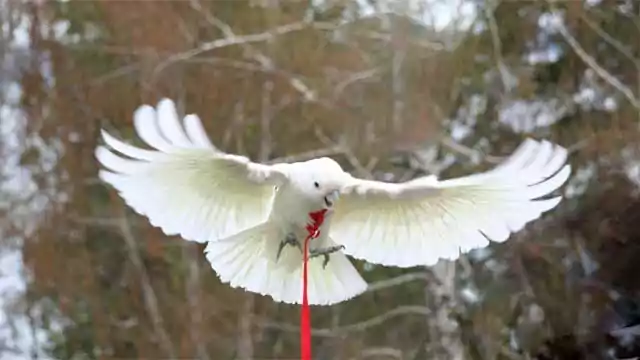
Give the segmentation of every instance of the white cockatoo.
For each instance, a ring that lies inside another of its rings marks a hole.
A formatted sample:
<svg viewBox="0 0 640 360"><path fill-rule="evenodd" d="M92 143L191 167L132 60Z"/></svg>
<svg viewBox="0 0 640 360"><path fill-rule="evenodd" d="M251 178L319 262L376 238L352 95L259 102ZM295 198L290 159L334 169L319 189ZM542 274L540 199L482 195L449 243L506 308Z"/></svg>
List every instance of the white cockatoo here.
<svg viewBox="0 0 640 360"><path fill-rule="evenodd" d="M440 259L455 259L462 253L489 245L489 240L502 242L560 202L561 196L543 199L566 182L570 174L566 149L546 141L526 140L506 161L492 170L483 173L442 181L433 176L421 177L405 183L389 183L355 178L343 170L337 162L325 157L296 163L258 164L245 157L222 152L211 143L197 115L187 115L181 122L172 100L162 99L155 109L148 105L141 106L133 113L136 134L154 150L141 149L123 142L103 131L104 142L120 155L103 146L96 147L96 158L107 170L100 170L100 178L115 188L130 207L168 235L178 235L187 240L206 243L205 254L212 267L223 282L288 303L300 303L302 290L302 242L307 235L306 227L311 212L328 209L319 237L309 242L309 304L328 305L347 300L365 291L368 286L346 255L375 264L402 267L433 265Z"/></svg>

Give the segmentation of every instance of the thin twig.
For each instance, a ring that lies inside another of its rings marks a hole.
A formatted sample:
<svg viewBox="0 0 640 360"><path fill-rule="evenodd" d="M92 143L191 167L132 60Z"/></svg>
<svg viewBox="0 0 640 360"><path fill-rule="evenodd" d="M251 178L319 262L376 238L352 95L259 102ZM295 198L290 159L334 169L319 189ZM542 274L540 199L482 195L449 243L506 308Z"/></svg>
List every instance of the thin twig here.
<svg viewBox="0 0 640 360"><path fill-rule="evenodd" d="M70 216L70 220L78 224L92 226L100 226L107 227L112 226L116 227L121 226L122 218L118 217L114 218L112 217L106 218L108 217L80 217Z"/></svg>
<svg viewBox="0 0 640 360"><path fill-rule="evenodd" d="M497 67L503 87L503 91L508 91L511 87L509 84L507 72L507 68L503 58L502 51L502 45L496 20L494 14L495 9L499 6L499 2L495 0L495 4L488 4L491 6L485 6L485 15L487 18L491 35L493 48L493 53Z"/></svg>
<svg viewBox="0 0 640 360"><path fill-rule="evenodd" d="M391 43L393 51L391 63L391 84L393 100L392 105L392 111L391 128L395 137L403 126L406 105L405 99L406 97L405 93L406 87L405 80L403 74L407 52L407 47L400 39L403 35L398 33L394 26L392 30L392 43ZM399 46L398 44L403 44Z"/></svg>
<svg viewBox="0 0 640 360"><path fill-rule="evenodd" d="M203 360L207 360L211 358L206 348L206 345L202 338L202 324L203 318L201 300L201 290L200 271L199 264L196 257L197 249L194 244L186 241L182 241L183 245L183 255L188 265L188 274L185 288L188 305L190 310L189 312L191 325L189 330L191 335L191 339L195 346L198 359Z"/></svg>
<svg viewBox="0 0 640 360"><path fill-rule="evenodd" d="M252 334L251 330L253 321L254 307L255 297L253 293L247 292L242 305L241 310L238 316L238 324L239 332L237 348L238 358L242 360L251 360L254 354Z"/></svg>
<svg viewBox="0 0 640 360"><path fill-rule="evenodd" d="M367 348L362 350L359 357L361 359L366 359L372 357L377 359L380 357L399 359L403 359L403 353L401 350L389 347L375 347L371 348Z"/></svg>
<svg viewBox="0 0 640 360"><path fill-rule="evenodd" d="M463 155L471 159L478 159L485 162L492 164L497 164L503 161L505 157L501 157L489 155L485 155L478 151L458 143L449 137L443 136L440 139L440 144L449 149L455 152Z"/></svg>
<svg viewBox="0 0 640 360"><path fill-rule="evenodd" d="M182 249L183 259L188 266L185 290L185 295L189 308L189 317L190 319L189 334L199 360L209 360L211 357L207 350L206 343L202 336L203 326L203 320L201 297L202 289L200 267L197 259L199 251L193 242L185 241L180 241ZM186 93L184 86L180 86L180 99L176 101L179 113L184 115ZM184 85L183 79L177 83Z"/></svg>
<svg viewBox="0 0 640 360"><path fill-rule="evenodd" d="M401 306L391 310L378 316L373 317L364 321L336 328L318 328L312 329L312 336L325 337L333 337L340 336L352 332L360 332L366 330L371 327L379 325L388 320L395 317L405 315L416 315L427 316L433 313L429 309L423 306L411 305L406 306ZM263 322L260 325L266 328L278 330L286 332L291 332L296 333L300 332L299 326L288 324L282 324L270 322Z"/></svg>
<svg viewBox="0 0 640 360"><path fill-rule="evenodd" d="M139 70L141 63L131 63L117 68L97 77L89 82L89 86L97 86L102 85L107 82L122 76L128 76L135 72Z"/></svg>
<svg viewBox="0 0 640 360"><path fill-rule="evenodd" d="M209 11L203 8L199 0L190 0L191 7L195 10L203 14L207 22L221 31L224 35L226 39L233 39L238 37L230 26L215 16ZM273 70L276 68L273 60L251 46L249 42L243 42L238 44L243 47L245 53L257 61L264 69ZM298 77L291 75L287 77L287 79L292 87L302 94L305 100L312 101L316 99L316 92L312 90Z"/></svg>
<svg viewBox="0 0 640 360"><path fill-rule="evenodd" d="M355 28L351 28L349 35L360 36L375 40L390 42L392 38L391 34L378 32L373 30L366 30ZM446 50L446 46L442 43L421 39L419 40L413 39L406 40L408 44L432 50L439 51ZM349 26L346 24L336 24L328 22L314 22L310 25L315 29L329 31L336 31L341 29L339 28Z"/></svg>
<svg viewBox="0 0 640 360"><path fill-rule="evenodd" d="M325 146L329 147L338 146L340 149L342 154L356 171L360 177L367 179L373 179L373 174L365 168L348 146L344 141L341 141L337 144L326 135L318 125L314 125L314 131L316 136Z"/></svg>
<svg viewBox="0 0 640 360"><path fill-rule="evenodd" d="M640 59L634 56L629 48L608 33L593 21L583 14L579 17L606 42L617 50L626 57L634 64L636 68L640 68Z"/></svg>
<svg viewBox="0 0 640 360"><path fill-rule="evenodd" d="M159 341L158 345L169 358L176 358L175 348L167 331L164 326L164 320L159 309L157 297L151 283L149 276L139 253L131 227L126 216L122 216L119 226L127 247L130 260L138 272L142 289L144 304L150 318L151 318L155 333Z"/></svg>
<svg viewBox="0 0 640 360"><path fill-rule="evenodd" d="M258 161L264 162L269 158L272 151L272 145L271 122L275 112L272 105L272 95L274 84L268 80L263 83L261 105L260 128L260 145Z"/></svg>
<svg viewBox="0 0 640 360"><path fill-rule="evenodd" d="M336 85L333 94L333 99L339 99L346 87L356 82L372 78L379 74L380 70L379 68L374 68L363 71L357 72L348 76L343 80Z"/></svg>
<svg viewBox="0 0 640 360"><path fill-rule="evenodd" d="M140 280L145 308L148 314L151 319L155 334L159 341L160 348L166 353L169 358L175 358L175 348L164 326L164 321L159 309L157 297L151 283L150 278L145 267L136 245L135 237L131 229L131 225L125 214L121 217L113 218L87 217L71 217L71 220L77 223L92 226L100 226L115 227L119 229L126 245L129 258L138 273Z"/></svg>
<svg viewBox="0 0 640 360"><path fill-rule="evenodd" d="M342 147L337 145L332 146L300 153L288 156L280 157L270 160L266 163L272 164L286 162L292 162L303 161L312 159L320 157L331 156L342 154Z"/></svg>
<svg viewBox="0 0 640 360"><path fill-rule="evenodd" d="M377 291L393 287L409 282L417 280L427 280L430 278L426 272L415 272L401 275L390 279L374 282L369 285L364 293Z"/></svg>
<svg viewBox="0 0 640 360"><path fill-rule="evenodd" d="M273 39L277 36L304 29L309 25L305 22L297 22L277 27L264 32L246 35L239 35L234 37L219 39L204 43L193 49L172 55L156 66L152 73L152 78L169 66L175 63L189 59L205 52L234 45L265 41Z"/></svg>
<svg viewBox="0 0 640 360"><path fill-rule="evenodd" d="M563 38L583 62L587 65L603 80L623 94L634 108L640 109L640 99L636 98L632 90L615 77L605 69L590 55L586 51L577 40L566 28L564 24L559 24L555 27ZM549 1L551 8L555 11L557 11L553 1Z"/></svg>

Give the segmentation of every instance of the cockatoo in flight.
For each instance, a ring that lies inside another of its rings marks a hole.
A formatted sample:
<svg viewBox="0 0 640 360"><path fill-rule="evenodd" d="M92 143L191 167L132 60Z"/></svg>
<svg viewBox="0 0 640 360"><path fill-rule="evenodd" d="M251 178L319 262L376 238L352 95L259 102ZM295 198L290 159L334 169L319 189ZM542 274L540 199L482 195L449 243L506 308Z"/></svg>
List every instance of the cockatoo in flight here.
<svg viewBox="0 0 640 360"><path fill-rule="evenodd" d="M305 229L311 212L327 209L326 219L320 228L320 236L309 243L308 295L310 305L329 305L350 299L364 292L368 286L346 255L375 264L402 267L434 265L439 259L455 259L462 253L488 245L490 241L501 242L560 203L561 196L542 199L563 185L570 175L566 149L548 142L528 139L503 163L488 172L442 181L433 176L421 177L401 184L359 179L344 171L336 161L326 157L292 163L260 164L242 156L225 153L211 143L198 117L192 114L180 120L173 101L163 98L155 108L144 104L134 112L134 125L137 135L154 150L135 147L101 131L106 146L97 146L96 157L105 168L98 173L101 179L115 188L128 205L168 235L178 235L184 239L206 244L205 256L223 283L272 297L275 301L300 304L302 289L302 242L308 234Z"/></svg>

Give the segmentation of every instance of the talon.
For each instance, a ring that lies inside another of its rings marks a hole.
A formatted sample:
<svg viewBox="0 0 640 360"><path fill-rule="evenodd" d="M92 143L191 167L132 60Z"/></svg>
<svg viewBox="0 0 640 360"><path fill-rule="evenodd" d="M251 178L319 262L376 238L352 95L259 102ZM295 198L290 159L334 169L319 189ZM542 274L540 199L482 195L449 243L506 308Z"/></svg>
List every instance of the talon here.
<svg viewBox="0 0 640 360"><path fill-rule="evenodd" d="M281 253L283 249L286 244L286 242L285 241L281 241L279 245L279 246L276 257L276 261L278 261L281 255Z"/></svg>
<svg viewBox="0 0 640 360"><path fill-rule="evenodd" d="M276 262L280 258L282 251L286 245L290 245L295 246L302 252L301 244L299 243L294 235L290 233L291 234L287 234L286 238L282 241L280 242L276 258Z"/></svg>
<svg viewBox="0 0 640 360"><path fill-rule="evenodd" d="M339 246L334 246L326 248L317 249L313 249L309 251L310 253L309 259L311 259L319 256L323 256L323 269L325 269L330 259L330 254L345 249L345 245L337 245Z"/></svg>

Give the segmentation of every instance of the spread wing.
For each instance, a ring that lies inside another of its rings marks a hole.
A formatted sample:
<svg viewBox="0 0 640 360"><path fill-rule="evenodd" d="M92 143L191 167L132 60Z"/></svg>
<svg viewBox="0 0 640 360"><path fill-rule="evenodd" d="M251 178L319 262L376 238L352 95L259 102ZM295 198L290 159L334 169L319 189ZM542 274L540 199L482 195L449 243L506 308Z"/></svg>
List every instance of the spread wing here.
<svg viewBox="0 0 640 360"><path fill-rule="evenodd" d="M140 106L134 113L134 126L139 137L154 149L142 149L120 141L103 130L102 135L106 145L119 153L114 152L104 146L97 146L96 159L109 170L101 170L99 174L101 179L115 188L126 203L138 213L147 217L153 226L160 227L167 235L179 235L185 239L199 242L212 241L226 237L256 225L266 220L274 193L274 186L287 180L279 165L272 166L254 163L245 157L223 153L211 144L198 117L194 115L188 115L180 122L173 101L164 98L158 104L157 109L147 105Z"/></svg>
<svg viewBox="0 0 640 360"><path fill-rule="evenodd" d="M546 141L539 142L528 139L502 164L488 172L439 182L435 177L426 177L399 184L353 179L345 186L332 218L330 235L336 242L345 246L344 252L356 258L383 265L405 267L434 264L440 259L456 259L460 253L488 245L489 241L504 242L512 233L520 230L529 222L538 218L545 212L555 207L561 200L560 196L542 199L564 184L570 175L570 166L566 165L567 151Z"/></svg>

